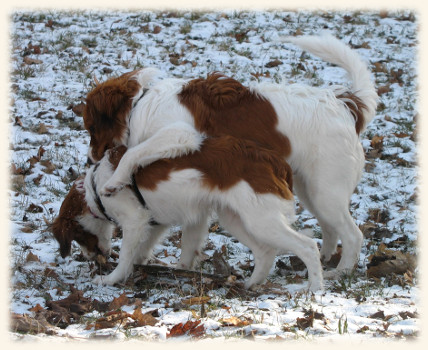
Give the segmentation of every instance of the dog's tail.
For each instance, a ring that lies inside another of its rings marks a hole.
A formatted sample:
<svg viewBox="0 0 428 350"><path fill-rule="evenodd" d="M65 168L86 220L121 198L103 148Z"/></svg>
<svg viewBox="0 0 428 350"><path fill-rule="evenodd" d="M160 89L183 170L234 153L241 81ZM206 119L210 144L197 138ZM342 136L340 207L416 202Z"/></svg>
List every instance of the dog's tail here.
<svg viewBox="0 0 428 350"><path fill-rule="evenodd" d="M150 88L150 85L158 80L163 74L160 70L154 67L149 67L138 70L134 76L134 79L136 79L142 88L146 89Z"/></svg>
<svg viewBox="0 0 428 350"><path fill-rule="evenodd" d="M341 41L326 32L318 36L284 37L281 41L292 43L330 63L335 64L345 69L350 76L352 83L352 91L345 93L338 93L337 97L342 100L346 104L356 120L356 127L357 133L363 131L375 115L378 98L374 85L371 79L371 75L366 63L361 58L356 51L352 49Z"/></svg>

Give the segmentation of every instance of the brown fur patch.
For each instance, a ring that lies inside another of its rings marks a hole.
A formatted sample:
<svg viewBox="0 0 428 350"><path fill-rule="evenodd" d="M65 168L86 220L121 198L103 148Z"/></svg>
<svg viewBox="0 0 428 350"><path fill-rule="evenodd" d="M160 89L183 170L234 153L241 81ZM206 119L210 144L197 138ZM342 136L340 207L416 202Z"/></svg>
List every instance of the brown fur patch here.
<svg viewBox="0 0 428 350"><path fill-rule="evenodd" d="M123 145L119 146L118 146L109 150L108 155L109 162L112 166L114 170L116 169L120 161L127 149L127 147Z"/></svg>
<svg viewBox="0 0 428 350"><path fill-rule="evenodd" d="M196 129L210 136L229 135L239 139L251 140L267 150L273 150L284 157L288 156L291 151L290 143L287 137L276 130L278 120L275 110L269 101L251 91L235 80L214 72L205 79L195 79L185 85L179 95L180 102L193 114Z"/></svg>
<svg viewBox="0 0 428 350"><path fill-rule="evenodd" d="M363 109L367 109L367 107L361 99L354 94L349 91L336 96L336 98L341 99L345 103L355 120L355 124L356 132L359 136L364 123Z"/></svg>
<svg viewBox="0 0 428 350"><path fill-rule="evenodd" d="M127 132L127 118L132 107L132 99L138 92L140 88L140 84L133 78L135 71L124 74L119 77L110 79L98 85L87 95L85 108L83 113L84 125L91 137L90 145L92 148L92 156L95 161L99 161L103 156L105 151L112 148L118 144L123 134Z"/></svg>
<svg viewBox="0 0 428 350"><path fill-rule="evenodd" d="M83 194L78 191L76 187L76 183L75 182L62 203L58 216L53 223L52 228L52 233L60 245L60 255L64 258L70 254L72 241L75 240L80 244L85 246L89 252L94 252L97 250L98 242L98 238L84 229L76 220L80 216L84 214L87 210L86 202Z"/></svg>
<svg viewBox="0 0 428 350"><path fill-rule="evenodd" d="M286 199L292 199L292 171L288 164L281 155L276 152L262 148L255 142L243 139L239 139L229 136L210 138L205 140L200 150L188 155L171 159L162 159L138 171L135 176L138 186L150 190L154 190L159 182L168 180L171 172L190 168L200 171L203 175L203 182L208 188L213 189L227 190L242 180L246 181L256 193L272 193Z"/></svg>

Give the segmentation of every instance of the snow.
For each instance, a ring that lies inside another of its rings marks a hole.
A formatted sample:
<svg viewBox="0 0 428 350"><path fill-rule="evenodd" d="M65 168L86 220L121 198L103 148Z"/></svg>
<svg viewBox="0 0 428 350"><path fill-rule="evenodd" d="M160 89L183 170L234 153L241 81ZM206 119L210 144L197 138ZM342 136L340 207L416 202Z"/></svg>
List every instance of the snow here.
<svg viewBox="0 0 428 350"><path fill-rule="evenodd" d="M417 22L404 19L411 13L390 11L386 19L374 12L364 11L354 14L354 21L344 19L353 12L272 11L268 12L223 11L203 13L190 12L108 11L67 11L14 11L10 25L11 39L11 104L9 117L10 131L10 161L18 168L29 169L28 161L42 146L45 152L41 159L50 161L55 167L49 171L38 161L24 180L24 186L14 185L8 192L10 207L10 265L12 269L10 291L10 312L33 315L29 309L38 304L45 306L47 297L57 300L68 296L66 288L59 294L56 280L43 278L43 271L48 267L55 270L64 285L70 284L85 292L85 296L109 301L125 292L135 294L128 286L103 287L92 285L90 263L76 260L80 249L73 245L73 256L62 259L58 253L58 246L47 229L46 221L52 221L57 214L63 198L71 186L70 167L77 173L84 173L89 138L82 121L70 108L83 101L95 77L101 81L139 67L156 66L167 75L186 78L203 76L216 69L249 85L255 79L252 74L269 72L269 76L260 75L260 81L309 84L319 86L349 83L344 71L306 54L292 46L276 42L277 38L300 31L305 34L313 34L325 28L352 45L367 43L367 47L356 49L372 68L377 61L385 68L372 74L378 86L390 84L390 92L381 95L382 108L361 138L364 149L370 153L372 135L384 136L382 158L367 158L372 170L365 171L358 187L351 199L351 211L358 226L368 222L370 209L388 210L389 218L384 225L393 235L381 240L387 244L402 236L409 238L405 251L416 252L418 205L414 198L418 192L417 142L412 138L417 112ZM210 308L202 319L208 339L200 339L201 345L217 339L233 341L247 337L263 340L279 337L292 341L336 342L345 340L355 342L400 339L416 336L422 327L418 318L401 318L399 312L419 313L420 294L418 285L389 285L385 279L376 284L363 277L369 257L381 242L367 238L362 251L356 281L326 281L325 291L312 296L302 291L307 287L307 280L287 282L274 265L268 282L280 285L283 293L266 293L253 298L226 298L224 288L205 292L211 297ZM111 335L116 340L155 340L163 342L177 342L166 337L173 325L195 319L199 311L197 306L175 311L171 306L185 296L197 293L193 284L180 285L180 291L156 289L150 292L142 307L143 313L157 309L159 322L154 326L132 328L128 334L122 329L85 330L85 324L73 324L64 329L55 328L56 335L21 335L11 332L11 340L79 341L104 338ZM251 264L252 254L246 247L224 234L210 233L205 253L209 256L226 245L229 265L248 276L242 265ZM176 264L181 250L167 238L154 252L156 259L168 264ZM294 326L308 309L323 313L325 320L315 319L313 326L303 330ZM309 227L320 233L319 225L309 212L298 207L298 228ZM218 321L225 317L246 315L253 322L244 327L225 327ZM393 317L386 321L369 317L380 310ZM278 58L283 64L273 68L265 68L266 63ZM32 213L27 210L31 203L40 206L43 212ZM43 61L39 64L26 64L23 60L26 56ZM391 71L404 71L397 81L391 81ZM35 254L39 261L25 262L29 252ZM178 55L179 65L170 62L170 54ZM41 47L40 55L29 49L30 45ZM37 131L42 122L47 128L47 134ZM338 333L346 319L348 329L342 334ZM295 69L300 61L307 71ZM238 33L246 33L241 41L234 36ZM123 307L130 314L135 305ZM42 174L40 184L33 182ZM172 228L172 236L180 228ZM369 330L358 332L365 325ZM341 282L348 288L338 288ZM112 246L120 246L117 239ZM399 138L394 133L407 135ZM358 291L362 299L357 301Z"/></svg>

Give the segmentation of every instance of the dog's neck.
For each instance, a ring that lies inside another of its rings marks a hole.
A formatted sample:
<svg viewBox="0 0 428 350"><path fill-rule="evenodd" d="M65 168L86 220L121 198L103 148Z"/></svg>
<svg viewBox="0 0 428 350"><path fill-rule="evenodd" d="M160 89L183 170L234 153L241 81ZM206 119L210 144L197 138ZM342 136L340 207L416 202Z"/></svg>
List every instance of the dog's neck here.
<svg viewBox="0 0 428 350"><path fill-rule="evenodd" d="M129 114L127 130L127 135L126 142L125 146L129 144L130 132L130 126L131 120L133 113L134 110L138 104L143 98L145 96L149 89L145 88L143 88L142 93L135 101L132 106L132 108Z"/></svg>
<svg viewBox="0 0 428 350"><path fill-rule="evenodd" d="M96 177L96 171L97 171L100 164L99 161L94 167L91 176L91 184L93 196L95 198L93 198L98 210L104 217L104 218L113 223L117 226L118 224L115 220L108 215L102 202L101 198L98 193L96 186L95 175ZM96 214L94 214L92 210L89 207L89 209L91 213L94 217L99 218Z"/></svg>

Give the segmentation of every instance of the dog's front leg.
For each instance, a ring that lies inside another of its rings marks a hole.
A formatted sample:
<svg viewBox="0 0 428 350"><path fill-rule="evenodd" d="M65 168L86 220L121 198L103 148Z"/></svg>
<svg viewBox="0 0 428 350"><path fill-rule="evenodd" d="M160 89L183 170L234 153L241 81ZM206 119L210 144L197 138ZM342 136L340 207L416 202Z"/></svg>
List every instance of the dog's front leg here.
<svg viewBox="0 0 428 350"><path fill-rule="evenodd" d="M131 148L129 148L120 161L113 175L100 191L101 195L109 196L119 191L125 186L131 182L131 176L138 167L143 167L156 161L163 158L173 158L193 152L198 150L203 140L203 135L192 126L183 122L177 122L161 129L156 133L145 141Z"/></svg>
<svg viewBox="0 0 428 350"><path fill-rule="evenodd" d="M206 215L199 223L191 225L187 225L183 227L182 233L181 252L180 259L177 265L178 268L183 269L192 269L195 264L195 257L200 257L201 253L201 248L205 240L208 235L208 221Z"/></svg>
<svg viewBox="0 0 428 350"><path fill-rule="evenodd" d="M94 278L93 283L98 284L112 285L125 280L132 273L133 265L140 254L142 248L149 239L150 235L150 226L148 218L143 220L140 217L124 221L124 225L122 225L123 236L122 243L119 255L119 263L113 272L106 276L98 276Z"/></svg>

